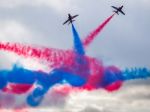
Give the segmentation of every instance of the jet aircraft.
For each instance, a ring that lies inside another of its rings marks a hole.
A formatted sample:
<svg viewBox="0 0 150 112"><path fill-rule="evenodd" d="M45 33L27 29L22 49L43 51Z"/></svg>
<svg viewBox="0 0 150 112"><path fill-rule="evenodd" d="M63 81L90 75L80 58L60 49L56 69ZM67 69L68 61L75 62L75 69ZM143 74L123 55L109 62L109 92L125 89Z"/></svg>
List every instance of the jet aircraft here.
<svg viewBox="0 0 150 112"><path fill-rule="evenodd" d="M71 16L71 14L68 14L68 18L63 24L64 26L67 22L69 26L70 22L71 24L76 20L72 20L78 16L80 15L77 15Z"/></svg>
<svg viewBox="0 0 150 112"><path fill-rule="evenodd" d="M126 14L122 11L123 5L120 7L110 6L116 10L112 11L116 13L119 15L119 12L124 15Z"/></svg>

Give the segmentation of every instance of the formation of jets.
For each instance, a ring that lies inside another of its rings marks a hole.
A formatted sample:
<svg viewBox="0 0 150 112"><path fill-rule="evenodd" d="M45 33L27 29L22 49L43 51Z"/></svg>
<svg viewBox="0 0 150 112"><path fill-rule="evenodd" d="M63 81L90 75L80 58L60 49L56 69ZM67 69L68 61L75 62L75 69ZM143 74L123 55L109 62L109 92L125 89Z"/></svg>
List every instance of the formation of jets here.
<svg viewBox="0 0 150 112"><path fill-rule="evenodd" d="M68 18L63 24L64 26L67 22L69 26L69 24L71 24L75 21L74 18L75 18L80 15L76 15L72 16L71 14L68 14ZM112 11L119 15L119 12L124 15L126 14L122 11L123 5L119 7L111 6L111 7L116 10Z"/></svg>

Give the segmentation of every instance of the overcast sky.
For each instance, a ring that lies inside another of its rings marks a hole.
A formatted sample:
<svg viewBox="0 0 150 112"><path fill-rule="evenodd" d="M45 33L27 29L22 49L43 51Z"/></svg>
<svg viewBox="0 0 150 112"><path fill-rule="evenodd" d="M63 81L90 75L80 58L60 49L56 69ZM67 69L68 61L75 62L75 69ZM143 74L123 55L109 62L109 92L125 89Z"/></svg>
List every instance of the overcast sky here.
<svg viewBox="0 0 150 112"><path fill-rule="evenodd" d="M104 60L104 64L112 64L117 66L121 68L140 67L145 67L150 68L149 58L150 56L150 12L150 0L0 0L0 41L11 42L16 42L36 45L56 48L67 49L71 49L73 45L72 39L71 26L63 26L62 24L67 18L67 13L75 14L79 14L79 16L76 20L74 24L77 29L79 33L81 38L83 39L109 16L112 15L112 10L111 5L118 6L124 5L124 12L127 14L124 16L120 14L119 16L116 15L104 29L100 35L96 39L86 50L88 55ZM127 82L122 89L113 93L107 93L102 90L92 92L74 93L70 95L67 101L65 101L64 112L68 111L69 112L73 111L86 112L117 112L149 112L150 108L146 105L150 105L150 91L149 81L143 80L145 81L133 81ZM19 58L12 54L10 55L4 52L0 52L0 58L6 60L0 60L0 68L11 66L11 64L16 62ZM55 107L56 111L60 112L60 105L57 111L57 107ZM51 106L47 112L51 110Z"/></svg>

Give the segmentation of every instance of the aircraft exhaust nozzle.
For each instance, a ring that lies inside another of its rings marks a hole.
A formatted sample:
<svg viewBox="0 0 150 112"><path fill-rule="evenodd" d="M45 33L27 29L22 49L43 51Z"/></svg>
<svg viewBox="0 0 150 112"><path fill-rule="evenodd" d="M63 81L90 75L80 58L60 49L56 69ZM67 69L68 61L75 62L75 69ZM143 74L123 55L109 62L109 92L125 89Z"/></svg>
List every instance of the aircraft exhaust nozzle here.
<svg viewBox="0 0 150 112"><path fill-rule="evenodd" d="M73 23L75 20L73 20L71 21L73 22L69 21L68 25Z"/></svg>
<svg viewBox="0 0 150 112"><path fill-rule="evenodd" d="M114 12L119 15L118 11L112 11Z"/></svg>

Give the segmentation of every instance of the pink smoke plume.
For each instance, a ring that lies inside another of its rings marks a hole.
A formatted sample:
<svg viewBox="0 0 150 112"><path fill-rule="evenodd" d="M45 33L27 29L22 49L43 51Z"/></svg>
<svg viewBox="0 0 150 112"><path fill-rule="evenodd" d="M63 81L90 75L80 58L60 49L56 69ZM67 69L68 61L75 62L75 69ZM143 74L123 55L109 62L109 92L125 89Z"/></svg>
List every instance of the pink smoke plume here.
<svg viewBox="0 0 150 112"><path fill-rule="evenodd" d="M75 55L73 51L69 50L66 51L57 49L40 48L36 48L29 46L19 44L1 43L0 44L0 50L10 51L15 53L16 54L24 57L27 58L29 57L47 61L49 63L51 63L49 67L52 68L58 68L62 66L62 63L65 63L66 66L76 66L74 61L73 59ZM92 90L98 88L96 85L100 81L103 76L104 70L105 68L100 60L98 60L95 58L90 57L88 56L84 56L84 58L88 61L90 65L89 65L92 70L91 74L89 77L88 81L86 85L80 88L81 89L88 90ZM9 85L9 88L4 88L3 91L10 92L14 93L21 94L29 90L32 86L33 85L22 85L13 84ZM121 85L121 83L117 82L113 85L111 85L114 90L118 89ZM120 70L115 67L114 67L110 69L112 69L114 71ZM112 91L110 88L112 87L108 87L104 89L106 89Z"/></svg>
<svg viewBox="0 0 150 112"><path fill-rule="evenodd" d="M95 38L103 29L107 24L113 17L115 14L112 15L108 18L99 26L92 32L83 40L83 44L85 47L89 46L90 42L91 44L92 42Z"/></svg>

